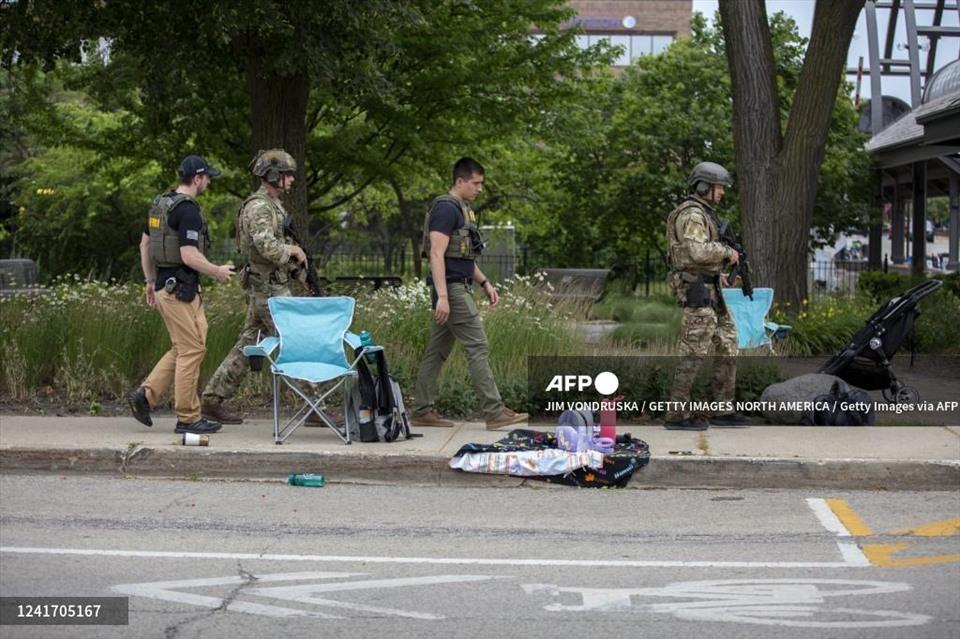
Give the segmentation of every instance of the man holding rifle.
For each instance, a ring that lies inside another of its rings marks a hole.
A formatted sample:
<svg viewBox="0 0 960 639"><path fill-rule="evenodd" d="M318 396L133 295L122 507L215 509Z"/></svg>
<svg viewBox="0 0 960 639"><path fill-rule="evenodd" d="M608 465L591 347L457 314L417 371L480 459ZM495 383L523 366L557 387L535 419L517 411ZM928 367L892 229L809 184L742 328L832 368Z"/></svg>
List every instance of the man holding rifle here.
<svg viewBox="0 0 960 639"><path fill-rule="evenodd" d="M259 178L260 187L244 201L238 213L236 223L237 250L248 258L248 263L241 273L241 282L245 290L247 303L247 314L240 337L209 381L202 395L202 414L225 424L238 424L243 422L242 417L228 411L224 403L235 395L248 368L248 362L242 351L243 347L257 342L258 334L269 335L275 332L267 304L268 297L290 296L291 267L306 273L308 259L304 251L297 243L288 242L285 226L288 217L280 198L291 190L295 181L296 163L293 157L282 149L272 149L258 153L252 163L252 173Z"/></svg>
<svg viewBox="0 0 960 639"><path fill-rule="evenodd" d="M723 242L720 231L720 223L713 209L722 199L725 188L732 183L729 172L717 163L703 162L695 166L688 180L690 195L669 214L666 227L669 266L668 283L683 311L680 335L680 358L675 371L670 393L670 401L682 403L682 408L673 410L666 415L664 427L671 430L706 430L711 424L720 427L736 427L748 424L746 418L732 411L708 418L692 414L688 407L691 389L703 359L707 355L717 355L713 370L713 400L733 407L736 376L735 357L738 353L737 329L723 302L721 287L727 280L720 272L728 263L737 268L742 253ZM749 280L745 271L739 273L746 284Z"/></svg>

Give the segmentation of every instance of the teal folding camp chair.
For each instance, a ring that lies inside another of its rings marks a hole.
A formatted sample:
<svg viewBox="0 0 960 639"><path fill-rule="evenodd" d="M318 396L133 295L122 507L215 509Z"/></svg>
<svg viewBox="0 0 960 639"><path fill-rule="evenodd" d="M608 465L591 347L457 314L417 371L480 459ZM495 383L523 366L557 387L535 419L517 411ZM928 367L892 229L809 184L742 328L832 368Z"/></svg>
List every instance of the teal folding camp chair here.
<svg viewBox="0 0 960 639"><path fill-rule="evenodd" d="M261 357L269 361L272 378L274 434L275 444L282 444L313 413L346 444L351 444L351 431L355 429L356 416L349 405L348 398L358 374L356 370L357 359L348 361L344 348L345 343L354 348L360 347L360 338L348 331L353 318L355 299L348 297L273 297L268 300L268 306L277 330L277 337L265 337L255 345L246 346L243 351L252 361ZM281 381L305 403L281 427L280 404ZM344 422L342 426L324 412L324 401L338 389L343 389ZM318 395L313 395L316 385L330 384L334 384ZM381 347L367 347L371 350Z"/></svg>
<svg viewBox="0 0 960 639"><path fill-rule="evenodd" d="M736 288L726 288L721 291L727 308L731 313L737 327L739 349L752 349L766 346L772 354L774 342L784 339L789 333L792 327L768 321L766 316L773 303L773 288L754 288L752 294L752 300L743 294L742 289Z"/></svg>

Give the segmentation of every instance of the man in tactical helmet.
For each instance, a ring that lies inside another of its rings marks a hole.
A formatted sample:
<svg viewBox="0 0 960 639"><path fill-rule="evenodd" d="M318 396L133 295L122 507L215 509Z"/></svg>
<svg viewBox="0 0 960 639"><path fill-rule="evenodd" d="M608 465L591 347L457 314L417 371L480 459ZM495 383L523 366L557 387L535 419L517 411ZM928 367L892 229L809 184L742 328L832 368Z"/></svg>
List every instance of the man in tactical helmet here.
<svg viewBox="0 0 960 639"><path fill-rule="evenodd" d="M223 403L235 395L248 368L248 362L242 351L243 347L257 342L258 334L269 335L275 332L267 301L269 297L290 296L290 269L293 264L306 265L306 255L298 245L287 242L284 232L284 225L287 215L280 198L291 190L295 181L296 163L293 157L282 149L272 149L258 153L251 164L251 173L259 179L259 188L242 203L236 218L236 249L249 259L241 274L241 282L246 293L247 311L244 325L238 340L219 366L203 391L202 411L205 416L229 424L243 423L243 418L228 411Z"/></svg>
<svg viewBox="0 0 960 639"><path fill-rule="evenodd" d="M500 299L496 288L484 275L476 263L483 245L470 204L482 190L485 169L471 158L460 158L453 167L453 184L448 193L433 200L425 216L423 227L423 256L429 258L430 275L428 279L434 311L429 340L417 376L412 424L421 427L451 427L454 423L441 417L434 409L434 405L440 372L456 341L460 341L466 350L470 375L481 401L488 431L527 421L529 415L515 412L504 406L488 362L488 343L472 293L472 286L475 282L485 293L491 305L495 306Z"/></svg>
<svg viewBox="0 0 960 639"><path fill-rule="evenodd" d="M206 349L207 324L199 284L199 273L209 275L221 282L227 282L233 274L232 265L213 265L203 256L209 243L206 225L195 198L205 191L211 179L221 174L198 155L189 155L179 165L180 182L175 190L160 194L153 200L140 244L141 265L146 281L145 297L147 305L157 308L169 332L172 346L140 386L128 394L128 401L135 419L148 426L152 426L151 407L156 406L167 389L173 384L177 418L176 433L216 433L221 427L220 423L202 418L197 390L199 371Z"/></svg>
<svg viewBox="0 0 960 639"><path fill-rule="evenodd" d="M666 231L669 270L668 283L683 311L680 335L680 358L676 368L670 393L670 401L689 404L692 385L704 356L717 355L713 370L713 400L733 407L736 374L735 356L738 352L737 329L723 302L721 286L726 284L720 271L727 264L736 264L739 258L737 251L721 243L719 232L720 223L713 209L722 199L725 188L733 182L725 167L711 162L703 162L695 166L688 180L690 195L673 210L667 218ZM726 411L706 419L692 414L685 404L682 409L668 412L664 426L672 430L705 430L712 424L719 427L733 427L745 425L748 421L738 414Z"/></svg>

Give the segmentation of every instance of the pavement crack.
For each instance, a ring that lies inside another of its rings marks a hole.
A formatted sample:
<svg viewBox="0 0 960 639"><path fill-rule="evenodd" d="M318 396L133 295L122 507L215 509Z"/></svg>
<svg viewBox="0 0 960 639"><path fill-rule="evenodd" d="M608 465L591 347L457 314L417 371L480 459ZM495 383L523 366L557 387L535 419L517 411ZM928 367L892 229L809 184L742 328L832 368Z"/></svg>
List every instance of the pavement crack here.
<svg viewBox="0 0 960 639"><path fill-rule="evenodd" d="M221 601L220 605L212 609L184 619L165 628L164 633L165 639L175 639L186 626L210 617L218 613L227 611L229 607L245 588L257 582L258 578L255 574L244 569L240 561L237 561L237 572L242 581L233 588L230 591Z"/></svg>

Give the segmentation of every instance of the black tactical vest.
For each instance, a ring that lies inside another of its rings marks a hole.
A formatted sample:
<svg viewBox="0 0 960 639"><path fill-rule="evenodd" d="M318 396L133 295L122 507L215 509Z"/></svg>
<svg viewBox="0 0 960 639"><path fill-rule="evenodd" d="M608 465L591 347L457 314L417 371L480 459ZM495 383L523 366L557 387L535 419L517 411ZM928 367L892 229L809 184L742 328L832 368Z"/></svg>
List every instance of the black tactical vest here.
<svg viewBox="0 0 960 639"><path fill-rule="evenodd" d="M444 255L445 258L475 260L480 257L483 244L479 229L476 223L475 215L467 203L449 194L445 194L434 199L426 211L423 226L422 256L429 258L430 252L430 217L436 205L440 202L446 201L455 204L461 213L464 224L453 232Z"/></svg>
<svg viewBox="0 0 960 639"><path fill-rule="evenodd" d="M185 201L196 202L191 196L174 192L159 195L153 200L148 216L149 246L149 253L156 266L163 268L174 267L183 265L180 250L178 231L170 227L168 223L170 213L176 206ZM209 244L208 228L204 219L198 242L198 248L201 253L205 253Z"/></svg>

